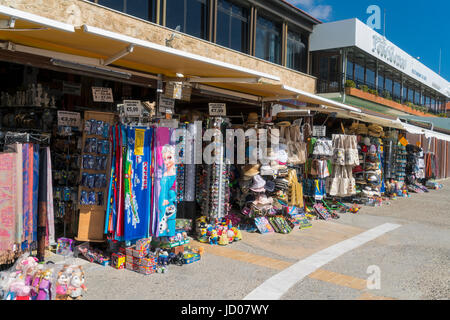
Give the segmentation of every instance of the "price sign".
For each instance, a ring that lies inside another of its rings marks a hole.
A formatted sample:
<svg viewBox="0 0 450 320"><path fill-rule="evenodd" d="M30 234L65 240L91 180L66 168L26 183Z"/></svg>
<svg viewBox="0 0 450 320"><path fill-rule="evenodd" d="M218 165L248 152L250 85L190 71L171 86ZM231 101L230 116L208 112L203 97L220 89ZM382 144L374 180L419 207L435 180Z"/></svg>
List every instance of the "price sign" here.
<svg viewBox="0 0 450 320"><path fill-rule="evenodd" d="M63 111L59 111L57 112L58 126L64 126L75 127L79 128L81 125L81 118L80 113L74 112Z"/></svg>
<svg viewBox="0 0 450 320"><path fill-rule="evenodd" d="M209 114L212 116L226 116L226 104L224 103L209 103Z"/></svg>
<svg viewBox="0 0 450 320"><path fill-rule="evenodd" d="M141 101L139 100L124 100L123 103L124 107L123 108L125 116L136 117L140 117L141 115L142 108Z"/></svg>
<svg viewBox="0 0 450 320"><path fill-rule="evenodd" d="M168 98L161 96L160 97L159 102L159 106L158 110L162 113L166 113L173 114L174 109L175 101L174 99Z"/></svg>
<svg viewBox="0 0 450 320"><path fill-rule="evenodd" d="M111 88L97 87L92 87L93 101L96 102L114 102L112 90Z"/></svg>

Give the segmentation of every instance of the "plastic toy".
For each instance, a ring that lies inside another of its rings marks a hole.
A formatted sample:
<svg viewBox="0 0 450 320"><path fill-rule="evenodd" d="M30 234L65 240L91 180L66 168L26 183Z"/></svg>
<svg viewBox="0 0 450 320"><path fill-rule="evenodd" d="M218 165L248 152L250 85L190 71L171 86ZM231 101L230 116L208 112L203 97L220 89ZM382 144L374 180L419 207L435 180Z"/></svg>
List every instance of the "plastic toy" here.
<svg viewBox="0 0 450 320"><path fill-rule="evenodd" d="M228 245L229 243L229 241L227 233L223 232L222 233L219 238L219 242L218 240L219 245Z"/></svg>
<svg viewBox="0 0 450 320"><path fill-rule="evenodd" d="M56 253L58 254L65 255L71 254L73 251L72 244L73 246L73 240L68 238L58 238L57 243Z"/></svg>
<svg viewBox="0 0 450 320"><path fill-rule="evenodd" d="M14 293L14 300L31 300L30 293L30 287L25 284L25 280L21 277L17 277L15 281L11 283L9 291L13 293Z"/></svg>
<svg viewBox="0 0 450 320"><path fill-rule="evenodd" d="M77 300L81 299L83 292L83 291L87 291L87 289L85 285L84 286L85 280L84 273L81 266L77 266L77 267L73 269L71 276L70 283L68 288L68 292L69 294L68 299L73 300Z"/></svg>
<svg viewBox="0 0 450 320"><path fill-rule="evenodd" d="M234 241L237 241L242 240L242 236L241 232L237 227L233 227L232 230L233 230L235 235L234 237Z"/></svg>
<svg viewBox="0 0 450 320"><path fill-rule="evenodd" d="M40 274L38 286L36 288L38 292L38 294L36 298L36 300L51 300L52 292L51 293L52 287L52 281L53 269L48 269L44 271Z"/></svg>
<svg viewBox="0 0 450 320"><path fill-rule="evenodd" d="M65 270L63 270L58 273L58 275L55 288L56 288L56 295L55 300L67 300L68 298L68 288L70 280L70 278L68 274L67 274Z"/></svg>
<svg viewBox="0 0 450 320"><path fill-rule="evenodd" d="M217 231L214 229L211 230L211 235L209 237L209 243L212 244L216 244L217 246L218 242L218 238Z"/></svg>
<svg viewBox="0 0 450 320"><path fill-rule="evenodd" d="M168 263L169 256L168 252L164 250L160 250L158 256L158 264L162 266L166 266Z"/></svg>

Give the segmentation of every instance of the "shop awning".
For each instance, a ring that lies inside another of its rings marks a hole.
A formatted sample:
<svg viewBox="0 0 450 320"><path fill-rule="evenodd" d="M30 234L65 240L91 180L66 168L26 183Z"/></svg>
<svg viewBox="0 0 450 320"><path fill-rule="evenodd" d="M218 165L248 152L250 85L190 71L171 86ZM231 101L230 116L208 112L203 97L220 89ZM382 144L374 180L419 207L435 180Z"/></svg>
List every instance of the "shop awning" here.
<svg viewBox="0 0 450 320"><path fill-rule="evenodd" d="M0 39L6 41L25 46L53 51L59 53L70 54L81 58L72 62L83 63L87 62L99 66L114 65L135 70L168 76L175 77L179 74L190 77L253 78L262 78L276 82L280 81L279 77L206 57L175 49L150 42L86 25L78 28L56 21L0 5L0 18L4 20L4 28L0 28ZM10 20L16 23L7 24ZM88 61L82 58L93 58Z"/></svg>

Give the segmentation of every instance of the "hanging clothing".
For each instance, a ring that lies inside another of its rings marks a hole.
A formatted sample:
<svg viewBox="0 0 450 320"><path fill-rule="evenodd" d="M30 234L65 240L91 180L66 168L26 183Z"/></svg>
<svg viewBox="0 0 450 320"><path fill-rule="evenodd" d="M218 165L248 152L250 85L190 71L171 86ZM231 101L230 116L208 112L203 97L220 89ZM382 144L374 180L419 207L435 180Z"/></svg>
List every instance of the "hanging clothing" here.
<svg viewBox="0 0 450 320"><path fill-rule="evenodd" d="M39 160L39 145L32 145L33 153L33 173L32 196L32 204L33 226L33 238L32 236L33 241L37 241L37 237L38 215L38 209L39 187L39 177L40 173Z"/></svg>
<svg viewBox="0 0 450 320"><path fill-rule="evenodd" d="M24 245L30 245L33 240L33 174L33 148L31 144L27 143L22 145L23 165L23 227L23 231L22 242L25 242Z"/></svg>

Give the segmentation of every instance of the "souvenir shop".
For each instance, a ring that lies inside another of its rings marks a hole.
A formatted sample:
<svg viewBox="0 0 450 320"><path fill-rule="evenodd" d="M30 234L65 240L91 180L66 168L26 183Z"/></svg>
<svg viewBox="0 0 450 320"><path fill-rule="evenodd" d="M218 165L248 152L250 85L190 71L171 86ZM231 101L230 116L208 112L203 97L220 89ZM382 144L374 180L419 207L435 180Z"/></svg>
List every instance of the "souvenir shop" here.
<svg viewBox="0 0 450 320"><path fill-rule="evenodd" d="M58 271L40 264L49 248L63 256L80 256L94 263L144 274L166 273L172 265L183 266L200 260L206 245L231 245L245 237L245 232L288 234L294 230L311 228L313 219L338 219L342 213L357 213L361 205L377 205L412 192L424 192L440 186L432 181L437 166L432 155L424 153L420 146L407 143L404 131L361 120L341 118L337 114L311 110L273 112L275 103L257 103L204 90L196 90L181 83L166 82L162 85L155 80L117 74L98 74L100 70L78 71L33 58L33 64L17 63L18 56L12 62L3 56L0 64L1 82L0 175L1 197L0 264L3 270L19 269L21 273L2 272L1 287L4 298L79 299L85 289L83 272L81 266L66 266ZM48 287L53 285L57 289L48 294ZM211 155L212 161L206 160L205 153ZM41 282L43 295L39 298Z"/></svg>

